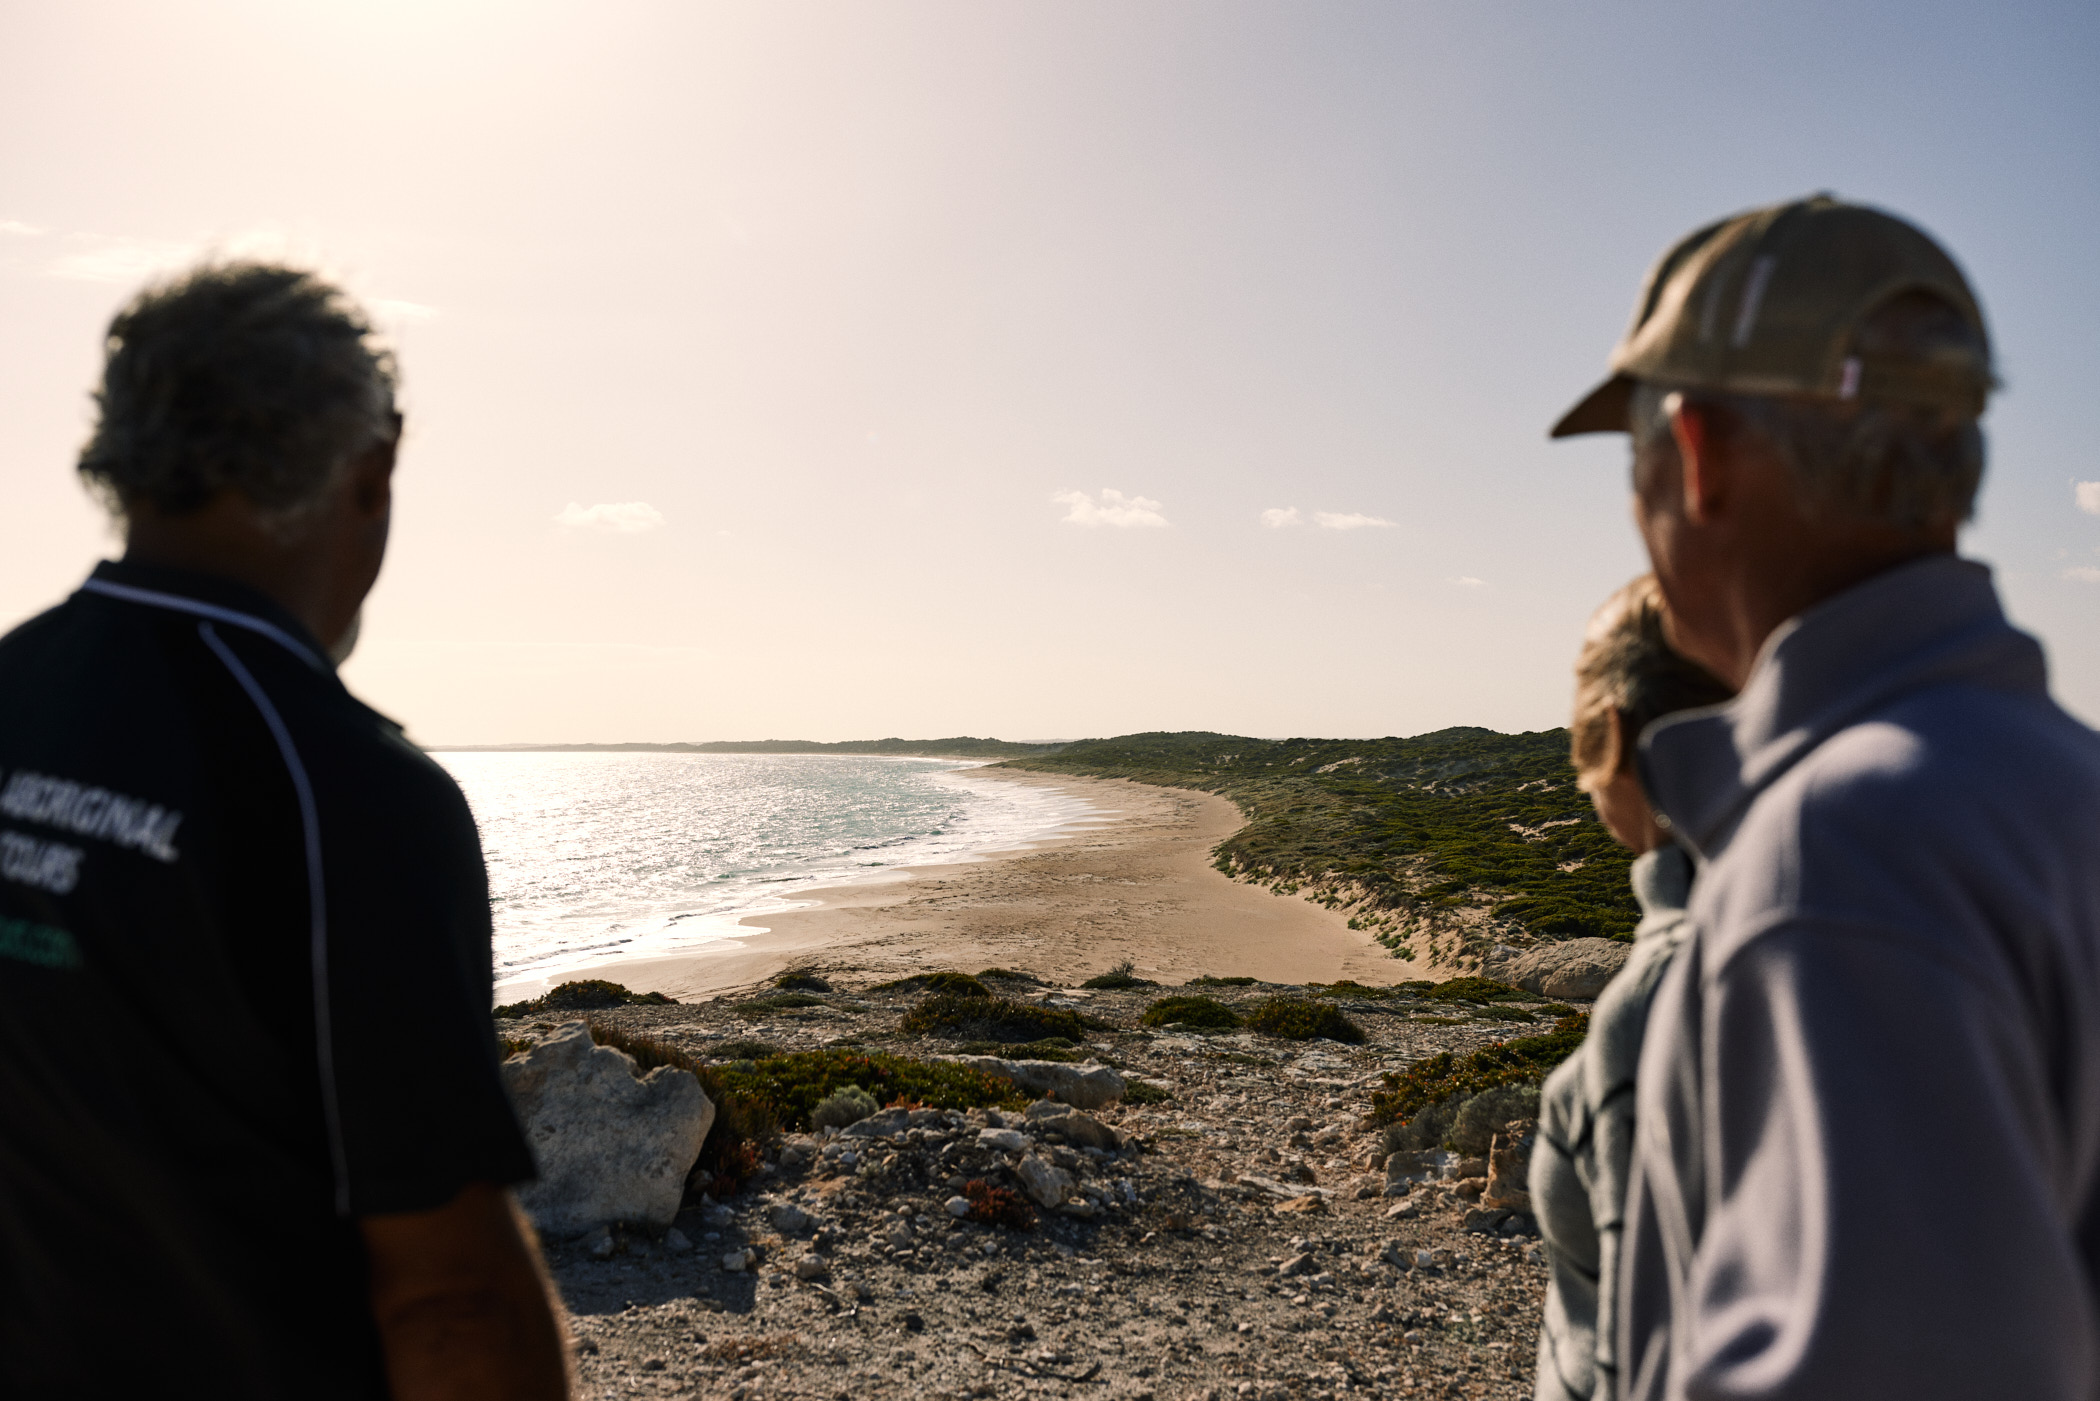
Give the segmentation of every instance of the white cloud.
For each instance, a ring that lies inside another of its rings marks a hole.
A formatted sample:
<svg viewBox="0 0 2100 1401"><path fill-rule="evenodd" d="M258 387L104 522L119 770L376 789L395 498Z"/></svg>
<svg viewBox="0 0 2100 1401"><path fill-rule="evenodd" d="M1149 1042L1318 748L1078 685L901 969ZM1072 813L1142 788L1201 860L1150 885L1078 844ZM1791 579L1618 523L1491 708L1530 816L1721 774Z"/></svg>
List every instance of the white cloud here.
<svg viewBox="0 0 2100 1401"><path fill-rule="evenodd" d="M1468 588L1478 588L1485 587L1485 581L1479 578L1471 576L1459 576L1449 581L1457 585Z"/></svg>
<svg viewBox="0 0 2100 1401"><path fill-rule="evenodd" d="M644 533L665 525L665 517L655 507L643 502L600 503L587 507L571 501L553 520L562 527L591 529L622 534Z"/></svg>
<svg viewBox="0 0 2100 1401"><path fill-rule="evenodd" d="M1261 518L1263 525L1269 528L1287 528L1302 524L1300 513L1296 507L1289 508L1272 508L1262 511Z"/></svg>
<svg viewBox="0 0 2100 1401"><path fill-rule="evenodd" d="M1071 507L1063 522L1088 527L1108 526L1118 528L1163 528L1169 524L1160 512L1161 503L1141 496L1126 497L1119 491L1103 488L1097 501L1086 493L1075 491L1059 493L1050 498L1053 502Z"/></svg>
<svg viewBox="0 0 2100 1401"><path fill-rule="evenodd" d="M2074 496L2079 509L2100 517L2100 481L2075 483Z"/></svg>
<svg viewBox="0 0 2100 1401"><path fill-rule="evenodd" d="M20 236L38 236L44 231L40 228L23 222L11 220L0 220L0 234L6 234Z"/></svg>
<svg viewBox="0 0 2100 1401"><path fill-rule="evenodd" d="M2067 580L2086 583L2100 584L2100 567L2090 566L2074 566L2064 572L2063 577Z"/></svg>
<svg viewBox="0 0 2100 1401"><path fill-rule="evenodd" d="M1382 528L1391 527L1394 523L1388 520L1357 513L1314 512L1313 519L1322 528L1345 531L1368 527Z"/></svg>

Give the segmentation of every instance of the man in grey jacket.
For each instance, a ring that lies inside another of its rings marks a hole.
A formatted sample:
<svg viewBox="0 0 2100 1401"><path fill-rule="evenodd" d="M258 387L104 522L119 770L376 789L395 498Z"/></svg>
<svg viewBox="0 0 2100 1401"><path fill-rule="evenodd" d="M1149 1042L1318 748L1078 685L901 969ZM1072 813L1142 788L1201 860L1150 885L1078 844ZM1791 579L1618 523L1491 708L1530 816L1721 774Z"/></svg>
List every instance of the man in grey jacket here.
<svg viewBox="0 0 2100 1401"><path fill-rule="evenodd" d="M1673 643L1741 691L1735 702L1658 721L1642 738L1642 778L1657 808L1700 863L1688 939L1657 992L1639 1069L1619 1334L1621 1395L1632 1398L2100 1398L2100 739L2051 702L2040 647L2005 621L1987 570L1953 553L1983 467L1979 419L1993 381L1982 314L1957 266L1927 235L1889 214L1820 197L1740 215L1689 235L1652 270L1608 380L1553 430L1631 432L1636 518L1672 611Z"/></svg>

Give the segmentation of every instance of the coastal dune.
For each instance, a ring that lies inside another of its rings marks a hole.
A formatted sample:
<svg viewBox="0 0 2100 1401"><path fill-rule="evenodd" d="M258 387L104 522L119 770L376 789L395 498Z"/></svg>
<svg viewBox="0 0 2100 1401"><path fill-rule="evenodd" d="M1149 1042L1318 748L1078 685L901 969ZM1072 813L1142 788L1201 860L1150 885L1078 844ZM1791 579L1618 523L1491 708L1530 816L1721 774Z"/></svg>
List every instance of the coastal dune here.
<svg viewBox="0 0 2100 1401"><path fill-rule="evenodd" d="M1376 985L1431 975L1347 926L1347 915L1229 878L1212 867L1210 850L1245 823L1234 803L1213 795L1119 780L1043 775L990 767L972 776L1059 790L1092 803L1097 821L1014 852L994 853L977 862L904 871L895 880L814 891L815 907L747 919L753 934L675 956L626 960L503 985L503 999L535 996L551 981L580 976L612 978L634 989L690 1000L753 985L792 967L863 977L896 977L943 968L1010 967L1069 984L1128 959L1140 977L1172 984L1200 975L1243 976L1283 983L1354 981Z"/></svg>

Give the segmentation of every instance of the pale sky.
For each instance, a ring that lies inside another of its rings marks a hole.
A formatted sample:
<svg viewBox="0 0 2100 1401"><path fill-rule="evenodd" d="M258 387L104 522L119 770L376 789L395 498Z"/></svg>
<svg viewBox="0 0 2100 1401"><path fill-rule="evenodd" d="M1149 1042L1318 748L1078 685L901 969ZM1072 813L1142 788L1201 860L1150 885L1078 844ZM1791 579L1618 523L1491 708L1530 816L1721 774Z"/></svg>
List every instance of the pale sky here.
<svg viewBox="0 0 2100 1401"><path fill-rule="evenodd" d="M1529 730L1564 723L1569 659L1589 609L1643 565L1627 516L1623 437L1548 444L1545 427L1598 378L1649 261L1689 228L1734 210L1824 188L1906 213L1946 241L1982 292L2008 386L1989 416L1993 462L1967 551L1995 565L2013 617L2047 642L2061 699L2100 720L2100 9L2088 4L1450 4L1087 0L705 4L225 0L2 5L0 24L0 621L51 605L117 543L73 478L103 326L143 279L209 248L287 252L341 274L398 340L410 427L398 479L395 545L346 679L426 743L979 735L1037 739L1191 727L1273 736L1409 734L1460 723Z"/></svg>

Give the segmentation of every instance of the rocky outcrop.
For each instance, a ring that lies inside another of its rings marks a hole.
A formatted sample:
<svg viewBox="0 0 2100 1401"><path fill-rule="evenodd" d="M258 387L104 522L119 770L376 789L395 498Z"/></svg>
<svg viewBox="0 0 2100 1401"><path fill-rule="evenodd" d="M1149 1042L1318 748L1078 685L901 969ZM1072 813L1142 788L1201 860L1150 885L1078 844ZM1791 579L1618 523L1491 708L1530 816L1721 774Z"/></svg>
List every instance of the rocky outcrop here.
<svg viewBox="0 0 2100 1401"><path fill-rule="evenodd" d="M662 1066L637 1079L635 1062L620 1050L595 1045L582 1022L555 1032L530 1051L503 1063L503 1077L537 1160L539 1177L519 1191L519 1199L541 1232L558 1238L582 1234L614 1222L668 1228L678 1211L685 1184L716 1113L713 1105L691 1072Z"/></svg>
<svg viewBox="0 0 2100 1401"><path fill-rule="evenodd" d="M1594 999L1624 964L1632 951L1632 944L1593 936L1550 943L1493 960L1482 969L1487 975L1550 998Z"/></svg>
<svg viewBox="0 0 2100 1401"><path fill-rule="evenodd" d="M1032 1095L1050 1097L1075 1108L1086 1110L1101 1108L1122 1099L1126 1086L1123 1077L1107 1066L1032 1060L1012 1061L990 1056L969 1056L956 1058L963 1064L1013 1082L1020 1089Z"/></svg>

